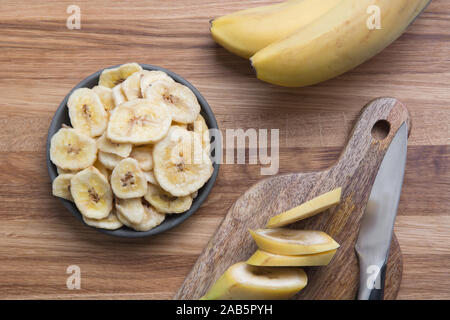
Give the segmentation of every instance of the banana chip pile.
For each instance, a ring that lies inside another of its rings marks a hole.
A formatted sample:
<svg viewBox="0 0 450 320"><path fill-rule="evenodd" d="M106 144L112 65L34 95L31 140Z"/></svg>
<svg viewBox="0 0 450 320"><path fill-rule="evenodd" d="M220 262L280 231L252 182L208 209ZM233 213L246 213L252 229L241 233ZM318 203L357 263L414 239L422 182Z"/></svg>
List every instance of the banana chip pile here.
<svg viewBox="0 0 450 320"><path fill-rule="evenodd" d="M70 95L67 105L72 127L64 125L51 139L50 159L57 166L58 176L54 179L52 187L54 195L74 202L81 213L86 224L98 228L114 230L124 225L137 231L147 231L161 224L167 214L179 214L188 210L199 190L212 175L213 168L210 156L210 139L207 125L200 113L200 106L194 93L187 87L176 82L164 72L143 70L137 63L128 63L112 69L105 69L101 74L98 85L93 88L79 88Z"/></svg>

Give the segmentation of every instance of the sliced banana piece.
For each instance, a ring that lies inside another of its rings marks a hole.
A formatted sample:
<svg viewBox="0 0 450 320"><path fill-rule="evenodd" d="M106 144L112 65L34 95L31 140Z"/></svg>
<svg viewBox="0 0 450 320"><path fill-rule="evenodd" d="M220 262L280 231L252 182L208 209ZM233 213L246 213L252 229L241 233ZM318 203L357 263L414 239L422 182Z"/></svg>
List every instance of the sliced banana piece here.
<svg viewBox="0 0 450 320"><path fill-rule="evenodd" d="M145 199L141 198L144 209L144 217L140 223L133 223L128 220L122 213L117 212L117 217L122 223L128 227L137 231L147 231L152 229L157 226L163 222L165 218L165 214L160 213L153 208ZM137 203L136 206L140 206Z"/></svg>
<svg viewBox="0 0 450 320"><path fill-rule="evenodd" d="M113 96L112 89L107 87L101 86L96 86L91 89L99 96L99 97L107 114L109 115L111 111L115 108L115 102L113 98Z"/></svg>
<svg viewBox="0 0 450 320"><path fill-rule="evenodd" d="M143 220L138 224L133 226L133 228L137 231L147 231L152 229L161 224L165 219L165 214L159 212L152 207L147 201L143 201L144 211L145 209L145 214Z"/></svg>
<svg viewBox="0 0 450 320"><path fill-rule="evenodd" d="M98 158L99 162L107 168L107 169L112 170L118 165L118 163L124 159L126 159L115 154L99 151L98 154Z"/></svg>
<svg viewBox="0 0 450 320"><path fill-rule="evenodd" d="M136 99L143 98L143 96L141 92L141 79L150 71L144 70L137 72L128 77L121 85L122 86L122 90L127 100L130 101Z"/></svg>
<svg viewBox="0 0 450 320"><path fill-rule="evenodd" d="M125 225L129 228L133 229L137 231L147 231L152 229L156 227L161 224L164 220L166 216L164 213L160 213L153 208L145 199L141 198L144 209L144 217L140 223L133 223L129 220L124 215L117 211L117 218Z"/></svg>
<svg viewBox="0 0 450 320"><path fill-rule="evenodd" d="M106 137L106 133L105 132L96 142L98 150L108 153L116 154L117 155L124 158L129 156L132 150L132 144L124 143L116 143L112 142Z"/></svg>
<svg viewBox="0 0 450 320"><path fill-rule="evenodd" d="M111 188L108 181L102 173L92 165L73 176L71 180L71 194L78 209L85 217L95 219L102 219L108 217L113 207L113 196Z"/></svg>
<svg viewBox="0 0 450 320"><path fill-rule="evenodd" d="M144 171L149 171L153 169L153 155L152 157L153 150L153 146L151 145L146 145L144 146L134 147L130 155L131 158L133 158L138 161L140 168Z"/></svg>
<svg viewBox="0 0 450 320"><path fill-rule="evenodd" d="M148 183L150 183L154 185L157 185L158 184L154 175L153 171L143 171L143 173Z"/></svg>
<svg viewBox="0 0 450 320"><path fill-rule="evenodd" d="M94 219L83 216L83 221L88 225L92 227L110 230L115 230L121 228L123 225L117 217L117 216L113 210L106 218L100 219Z"/></svg>
<svg viewBox="0 0 450 320"><path fill-rule="evenodd" d="M200 138L196 133L185 130L179 127L174 126L169 131L166 137L155 145L153 154L154 168L154 173L159 185L166 191L173 195L178 197L187 196L201 188L211 176L213 171L212 162L207 153L203 150Z"/></svg>
<svg viewBox="0 0 450 320"><path fill-rule="evenodd" d="M58 175L65 174L75 174L79 171L73 171L64 169L58 166L56 166Z"/></svg>
<svg viewBox="0 0 450 320"><path fill-rule="evenodd" d="M188 210L192 206L193 199L190 195L181 197L176 197L167 192L156 185L148 184L147 192L144 197L153 207L160 212L169 214L176 213L182 213Z"/></svg>
<svg viewBox="0 0 450 320"><path fill-rule="evenodd" d="M251 265L260 266L276 266L280 267L293 266L319 266L328 265L331 260L336 253L337 249L332 250L314 254L304 255L280 255L267 252L262 250L258 250L248 259L246 263Z"/></svg>
<svg viewBox="0 0 450 320"><path fill-rule="evenodd" d="M141 97L145 97L145 93L148 88L155 82L159 80L164 80L173 83L174 81L173 79L164 72L160 71L147 71L144 76L140 80Z"/></svg>
<svg viewBox="0 0 450 320"><path fill-rule="evenodd" d="M277 267L262 267L249 265L244 262L240 262L231 266L212 286L201 300L263 300L288 299L304 288L307 284L307 275L301 268L287 267L283 268Z"/></svg>
<svg viewBox="0 0 450 320"><path fill-rule="evenodd" d="M177 126L190 131L194 131L193 130L189 130L188 128L189 124L176 122L177 121L173 121L172 124L172 126ZM193 126L192 127L193 129Z"/></svg>
<svg viewBox="0 0 450 320"><path fill-rule="evenodd" d="M250 230L251 235L260 249L270 253L281 255L303 255L314 254L327 251L330 251L338 248L339 244L327 234L321 231L307 230L299 230L283 228L276 228L272 229L266 229Z"/></svg>
<svg viewBox="0 0 450 320"><path fill-rule="evenodd" d="M55 134L54 134L51 140L50 153L50 159L55 165L65 170L76 171L84 169L90 166L95 162L97 155L97 149L95 140L87 136L80 133L74 129L68 128L62 128Z"/></svg>
<svg viewBox="0 0 450 320"><path fill-rule="evenodd" d="M111 173L111 171L107 168L97 159L95 163L92 165L95 167L109 180L109 179Z"/></svg>
<svg viewBox="0 0 450 320"><path fill-rule="evenodd" d="M200 106L194 93L187 87L181 84L174 82L170 82L166 80L158 80L151 85L148 89L146 89L144 97L148 99L153 103L162 104L169 108L174 121L181 123L191 123L198 117L200 110Z"/></svg>
<svg viewBox="0 0 450 320"><path fill-rule="evenodd" d="M100 76L99 81L99 85L107 87L112 88L126 80L130 76L134 73L142 70L142 68L139 64L135 63L127 63L115 68L107 69L103 70Z"/></svg>
<svg viewBox="0 0 450 320"><path fill-rule="evenodd" d="M187 124L187 130L196 132L202 139L202 143L203 147L209 154L210 150L210 140L209 129L204 118L199 114L197 118L193 123Z"/></svg>
<svg viewBox="0 0 450 320"><path fill-rule="evenodd" d="M145 195L147 191L147 181L139 166L138 162L134 159L130 158L126 158L118 163L118 165L114 169L111 175L111 184L114 194L118 197L123 199L127 199L141 197Z"/></svg>
<svg viewBox="0 0 450 320"><path fill-rule="evenodd" d="M70 184L71 178L75 175L73 174L67 173L69 174L61 174L56 177L53 181L52 186L52 193L53 195L73 202L73 199L70 190Z"/></svg>
<svg viewBox="0 0 450 320"><path fill-rule="evenodd" d="M127 101L122 89L121 85L118 85L113 88L112 89L112 93L113 99L115 106L116 107L123 103Z"/></svg>
<svg viewBox="0 0 450 320"><path fill-rule="evenodd" d="M123 215L117 210L117 203L116 206L116 215L119 221L124 225L132 229L134 229L134 224L133 224Z"/></svg>
<svg viewBox="0 0 450 320"><path fill-rule="evenodd" d="M280 227L308 218L326 210L340 203L342 188L340 187L328 192L323 194L287 211L277 215L271 218L268 223L266 227L271 228L275 228Z"/></svg>
<svg viewBox="0 0 450 320"><path fill-rule="evenodd" d="M120 220L120 217L124 217L121 221L126 221L125 225L129 226L130 225L139 224L143 220L145 215L145 210L141 198L137 198L123 199L116 198L115 202L115 206Z"/></svg>
<svg viewBox="0 0 450 320"><path fill-rule="evenodd" d="M89 136L94 137L101 135L106 130L108 119L108 115L99 97L92 89L86 88L78 88L70 96L67 103L71 123L73 127L82 133Z"/></svg>
<svg viewBox="0 0 450 320"><path fill-rule="evenodd" d="M198 190L194 192L190 195L192 199L195 199L198 195Z"/></svg>
<svg viewBox="0 0 450 320"><path fill-rule="evenodd" d="M137 99L135 100L126 102L117 107L111 115L107 131L107 136L112 142L121 143L146 144L156 142L165 136L172 122L172 118L168 108L160 104L152 104L148 99Z"/></svg>

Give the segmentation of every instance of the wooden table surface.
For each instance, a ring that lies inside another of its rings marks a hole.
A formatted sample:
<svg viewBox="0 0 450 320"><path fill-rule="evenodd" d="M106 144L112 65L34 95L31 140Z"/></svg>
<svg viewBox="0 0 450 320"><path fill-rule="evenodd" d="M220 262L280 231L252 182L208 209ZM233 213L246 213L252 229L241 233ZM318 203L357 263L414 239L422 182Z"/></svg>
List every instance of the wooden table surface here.
<svg viewBox="0 0 450 320"><path fill-rule="evenodd" d="M202 92L214 111L221 129L254 128L280 129L280 173L311 171L328 167L335 161L362 106L376 96L394 96L408 105L413 119L413 129L410 137L406 173L395 229L404 255L404 271L399 299L450 299L450 207L450 130L450 1L435 0L402 37L376 57L345 75L313 87L290 89L269 85L256 80L247 61L232 55L214 43L209 34L209 19L240 9L274 1L241 0L117 1L75 1L81 7L81 31L66 28L67 8L72 1L23 1L1 0L0 7L0 298L16 299L31 298L114 298L163 299L172 297L228 209L239 195L261 178L259 165L222 165L217 183L203 207L183 224L162 235L146 239L130 240L110 237L84 226L65 210L59 200L51 196L51 185L45 161L45 142L52 115L67 92L83 78L103 67L133 61L166 67L186 78ZM68 265L78 265L81 270L81 290L69 290L66 286Z"/></svg>

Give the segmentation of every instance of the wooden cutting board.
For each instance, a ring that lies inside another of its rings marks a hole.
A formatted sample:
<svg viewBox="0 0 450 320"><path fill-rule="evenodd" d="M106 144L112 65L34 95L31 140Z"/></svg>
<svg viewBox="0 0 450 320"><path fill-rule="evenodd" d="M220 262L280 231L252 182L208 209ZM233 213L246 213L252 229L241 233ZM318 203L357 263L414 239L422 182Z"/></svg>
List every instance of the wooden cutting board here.
<svg viewBox="0 0 450 320"><path fill-rule="evenodd" d="M132 240L106 236L79 223L51 194L51 184L45 164L45 140L50 122L58 105L71 88L88 75L106 66L135 61L165 67L183 76L199 89L213 109L223 134L229 129L279 129L280 174L321 170L333 164L346 142L363 104L377 96L394 96L406 104L414 120L408 147L408 157L404 183L395 229L403 254L403 277L398 299L450 299L450 280L447 267L450 263L450 128L450 0L433 0L427 9L401 37L377 56L348 73L318 85L302 88L285 88L266 84L256 79L247 60L237 57L214 43L209 32L209 20L241 9L275 3L281 0L193 0L66 1L0 0L0 92L1 96L0 133L0 299L168 299L173 297L232 204L252 185L261 179L260 169L266 165L223 164L213 191L201 208L181 225L159 236ZM66 29L67 9L70 4L80 5L83 27L79 30ZM68 290L66 268L74 264L80 266L82 273L81 290Z"/></svg>
<svg viewBox="0 0 450 320"><path fill-rule="evenodd" d="M234 263L248 259L255 250L256 246L247 229L255 229L264 227L269 218L337 187L343 187L341 204L325 212L292 225L293 228L321 230L332 236L341 246L328 266L306 268L308 276L308 286L294 298L299 299L354 299L359 285L359 269L354 247L358 234L360 220L365 209L374 180L387 148L401 124L406 121L411 129L410 116L405 106L394 98L379 98L369 103L363 110L338 161L332 167L319 172L287 174L269 178L258 182L239 198L229 210L223 221L201 254L174 298L179 299L199 299L224 271ZM402 273L402 255L395 235L392 241L386 277L385 299L395 299L400 285Z"/></svg>

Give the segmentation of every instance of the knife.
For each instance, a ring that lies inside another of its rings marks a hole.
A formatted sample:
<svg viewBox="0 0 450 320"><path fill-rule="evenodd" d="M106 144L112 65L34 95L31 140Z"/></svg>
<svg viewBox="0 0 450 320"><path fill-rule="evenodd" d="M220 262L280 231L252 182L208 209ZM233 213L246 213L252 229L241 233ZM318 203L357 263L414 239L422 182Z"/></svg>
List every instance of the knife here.
<svg viewBox="0 0 450 320"><path fill-rule="evenodd" d="M371 191L366 209L361 219L361 224L359 233L355 248L358 257L360 270L360 281L357 300L383 300L386 267L390 245L402 187L406 162L408 130L406 122L404 122L396 133L383 159L376 177Z"/></svg>

